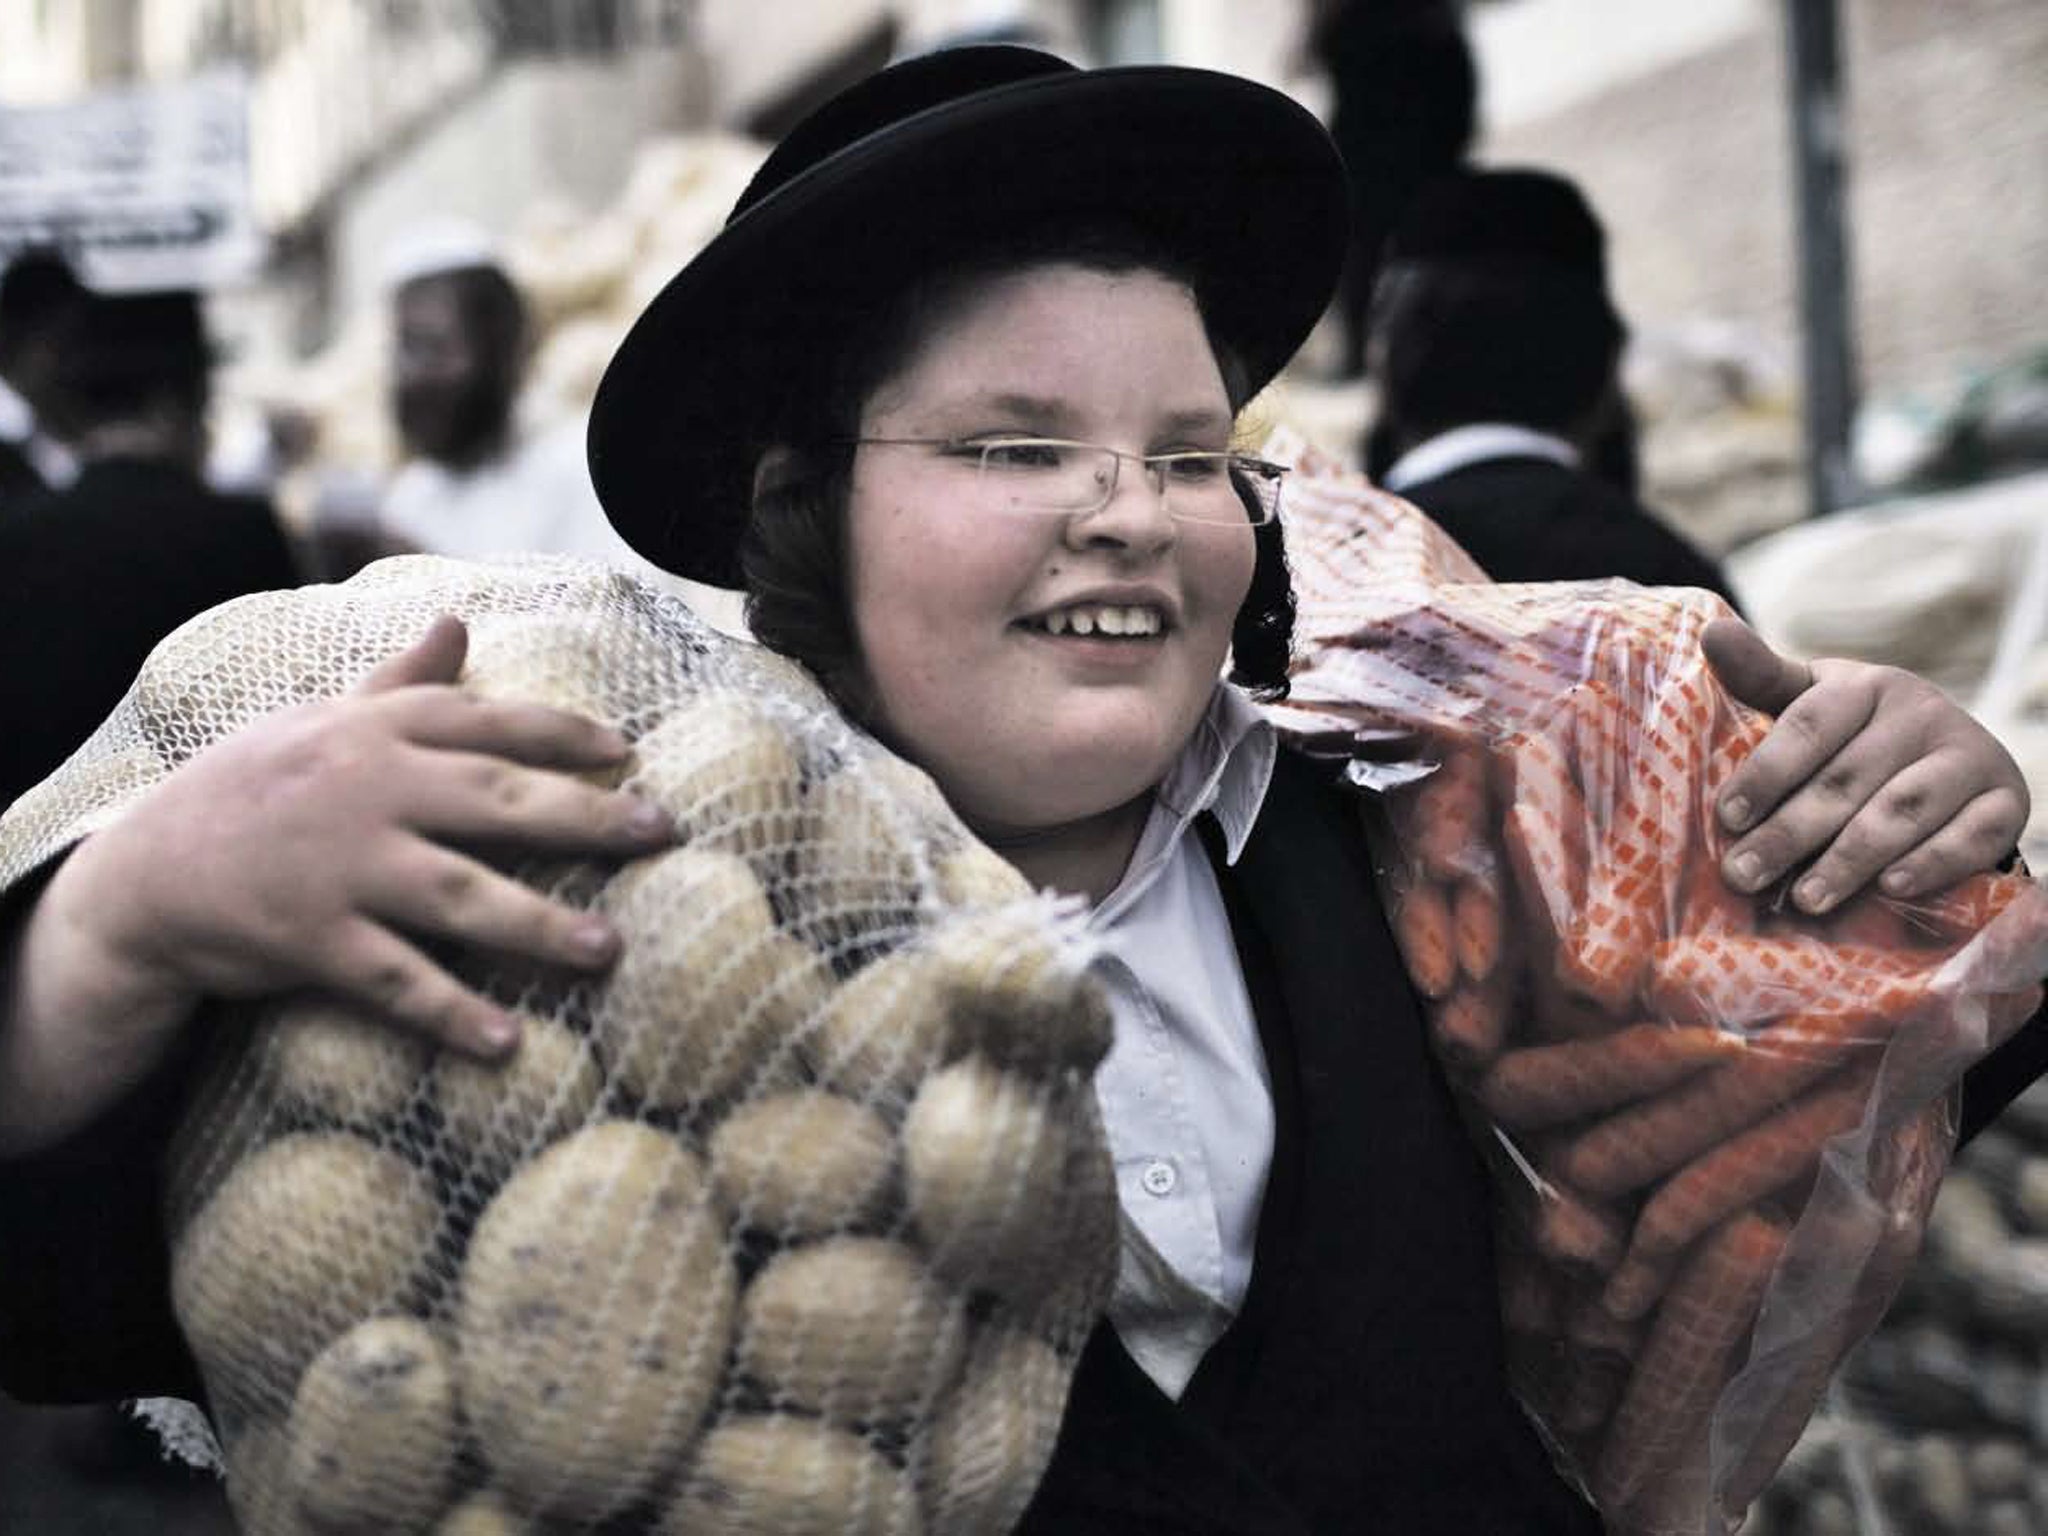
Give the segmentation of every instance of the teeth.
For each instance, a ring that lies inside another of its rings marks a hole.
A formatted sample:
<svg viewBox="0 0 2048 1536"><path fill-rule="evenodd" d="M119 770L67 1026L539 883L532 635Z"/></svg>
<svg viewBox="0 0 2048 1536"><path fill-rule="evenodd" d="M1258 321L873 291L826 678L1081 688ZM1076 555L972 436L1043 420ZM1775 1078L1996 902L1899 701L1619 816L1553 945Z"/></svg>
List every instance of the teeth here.
<svg viewBox="0 0 2048 1536"><path fill-rule="evenodd" d="M1071 633L1081 637L1098 633L1108 636L1149 636L1161 633L1164 619L1157 610L1139 606L1089 605L1048 612L1042 621L1047 632L1055 636Z"/></svg>

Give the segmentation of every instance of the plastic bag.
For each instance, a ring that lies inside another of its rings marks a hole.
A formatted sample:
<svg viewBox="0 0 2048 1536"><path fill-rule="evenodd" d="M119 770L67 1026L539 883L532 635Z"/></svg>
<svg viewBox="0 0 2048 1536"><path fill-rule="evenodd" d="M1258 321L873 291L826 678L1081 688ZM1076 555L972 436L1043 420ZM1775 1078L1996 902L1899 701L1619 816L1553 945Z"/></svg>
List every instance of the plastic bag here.
<svg viewBox="0 0 2048 1536"><path fill-rule="evenodd" d="M1709 594L1609 582L1495 586L1418 511L1286 442L1266 451L1300 461L1287 504L1305 655L1279 722L1319 749L1349 752L1353 780L1384 791L1395 845L1379 863L1394 932L1427 1011L1437 1053L1497 1168L1501 1195L1497 1250L1513 1386L1564 1470L1619 1532L1682 1536L1733 1529L1793 1444L1846 1350L1873 1327L1911 1264L1953 1143L1953 1089L1964 1069L2033 1013L2048 960L2048 896L2021 877L1981 876L1936 899L1908 904L1861 896L1820 921L1726 886L1714 797L1768 723L1727 697L1704 664L1699 635L1726 607Z"/></svg>
<svg viewBox="0 0 2048 1536"><path fill-rule="evenodd" d="M1005 1530L1021 1512L1051 1454L1074 1364L1113 1282L1118 1234L1113 1176L1089 1080L1111 1028L1077 913L1039 895L960 826L930 780L848 726L800 668L700 625L682 604L627 577L563 559L468 564L414 556L373 566L346 586L249 597L200 617L163 642L119 711L60 773L17 805L0 831L0 881L11 880L112 815L177 763L258 714L335 693L451 611L471 627L465 688L570 709L618 726L635 746L622 782L666 805L683 835L680 846L628 864L532 859L514 873L573 903L608 911L626 939L619 964L599 978L499 958L450 956L472 981L523 1015L523 1043L502 1067L446 1053L327 997L290 996L208 1018L211 1053L166 1165L173 1305L204 1376L238 1517L255 1533L495 1529L907 1533Z"/></svg>

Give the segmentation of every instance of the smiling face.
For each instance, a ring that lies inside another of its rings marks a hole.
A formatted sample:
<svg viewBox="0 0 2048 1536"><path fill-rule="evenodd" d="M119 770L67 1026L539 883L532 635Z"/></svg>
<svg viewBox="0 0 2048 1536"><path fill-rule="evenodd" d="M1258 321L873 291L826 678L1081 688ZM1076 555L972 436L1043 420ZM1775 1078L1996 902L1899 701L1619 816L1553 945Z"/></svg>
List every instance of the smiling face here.
<svg viewBox="0 0 2048 1536"><path fill-rule="evenodd" d="M1136 802L1166 774L1205 711L1255 564L1252 526L1183 522L1167 516L1151 475L1124 461L1114 496L1096 512L1068 516L997 511L978 490L975 454L917 445L871 445L856 452L847 509L848 592L874 726L887 742L931 773L961 815L985 835L1037 833L1099 817ZM1115 273L1058 262L989 278L950 305L901 368L866 400L857 430L862 438L927 438L963 442L1018 436L1074 439L1139 454L1227 448L1233 419L1228 396L1191 291L1146 269Z"/></svg>

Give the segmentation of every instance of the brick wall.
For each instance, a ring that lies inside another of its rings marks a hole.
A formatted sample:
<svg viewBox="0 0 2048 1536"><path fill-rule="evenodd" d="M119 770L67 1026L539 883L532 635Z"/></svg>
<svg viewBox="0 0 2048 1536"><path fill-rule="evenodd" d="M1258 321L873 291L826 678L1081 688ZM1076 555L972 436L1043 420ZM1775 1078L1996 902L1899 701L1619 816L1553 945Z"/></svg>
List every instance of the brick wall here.
<svg viewBox="0 0 2048 1536"><path fill-rule="evenodd" d="M1883 393L1941 381L1968 364L1993 362L2048 340L2048 7L2039 0L1842 0L1854 279L1859 346L1866 390ZM1751 325L1796 368L1796 265L1784 41L1775 3L1751 32L1536 122L1486 136L1482 156L1493 163L1540 163L1560 168L1584 183L1611 227L1616 282L1625 309L1641 329L1707 316Z"/></svg>

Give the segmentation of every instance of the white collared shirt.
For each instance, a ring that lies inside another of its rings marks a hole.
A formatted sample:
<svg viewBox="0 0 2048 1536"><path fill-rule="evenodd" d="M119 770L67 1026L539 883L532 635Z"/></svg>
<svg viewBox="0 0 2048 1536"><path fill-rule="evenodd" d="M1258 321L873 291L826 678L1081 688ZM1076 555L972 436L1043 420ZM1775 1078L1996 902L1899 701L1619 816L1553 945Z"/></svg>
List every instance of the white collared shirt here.
<svg viewBox="0 0 2048 1536"><path fill-rule="evenodd" d="M1265 798L1276 753L1275 733L1244 693L1220 683L1195 734L1160 787L1125 875L1090 917L1103 946L1094 971L1110 995L1115 1021L1114 1045L1097 1073L1096 1090L1115 1164L1125 1232L1121 1269L1110 1316L1129 1354L1169 1396L1178 1399L1202 1357L1234 1317L1249 1284L1258 1219L1275 1137L1272 1095L1257 1024L1215 874L1193 826L1200 813L1215 814L1229 862L1236 862Z"/></svg>
<svg viewBox="0 0 2048 1536"><path fill-rule="evenodd" d="M1546 459L1569 468L1578 468L1583 458L1576 446L1564 438L1516 424L1487 422L1463 425L1426 439L1399 457L1381 478L1382 489L1396 493L1481 461L1510 457L1534 457Z"/></svg>

